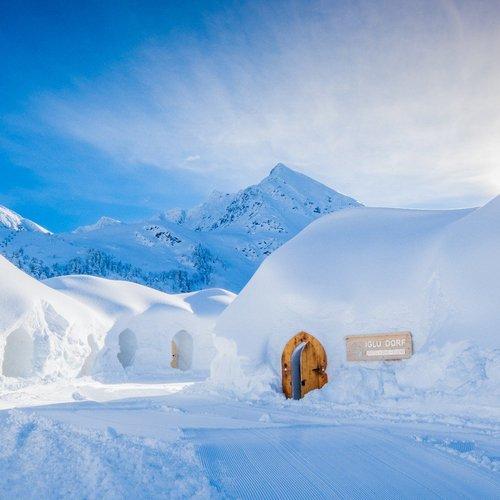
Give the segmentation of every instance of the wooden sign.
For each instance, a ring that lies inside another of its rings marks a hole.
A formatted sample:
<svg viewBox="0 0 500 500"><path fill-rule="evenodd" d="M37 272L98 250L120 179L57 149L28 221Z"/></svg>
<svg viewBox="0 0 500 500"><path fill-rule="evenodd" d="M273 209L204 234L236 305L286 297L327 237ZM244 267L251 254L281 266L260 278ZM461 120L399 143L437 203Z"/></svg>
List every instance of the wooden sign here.
<svg viewBox="0 0 500 500"><path fill-rule="evenodd" d="M347 361L370 361L393 360L405 359L410 358L413 352L411 332L395 332L397 333L381 334L355 335L345 337L346 343Z"/></svg>

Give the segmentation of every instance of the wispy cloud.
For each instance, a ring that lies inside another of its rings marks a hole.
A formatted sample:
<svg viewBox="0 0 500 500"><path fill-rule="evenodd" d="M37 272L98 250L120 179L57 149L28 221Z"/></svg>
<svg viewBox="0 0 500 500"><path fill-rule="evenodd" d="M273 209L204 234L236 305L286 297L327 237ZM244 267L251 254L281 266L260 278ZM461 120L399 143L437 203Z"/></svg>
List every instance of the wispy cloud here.
<svg viewBox="0 0 500 500"><path fill-rule="evenodd" d="M497 2L443 2L361 2L355 7L338 2L250 3L237 9L227 9L206 20L205 31L176 38L170 37L141 46L127 62L122 62L97 79L82 81L64 93L45 95L38 104L43 118L61 133L76 138L129 165L152 165L162 169L183 169L189 172L212 172L220 177L255 180L279 159L371 204L414 205L449 205L480 201L500 191L500 62L500 8Z"/></svg>

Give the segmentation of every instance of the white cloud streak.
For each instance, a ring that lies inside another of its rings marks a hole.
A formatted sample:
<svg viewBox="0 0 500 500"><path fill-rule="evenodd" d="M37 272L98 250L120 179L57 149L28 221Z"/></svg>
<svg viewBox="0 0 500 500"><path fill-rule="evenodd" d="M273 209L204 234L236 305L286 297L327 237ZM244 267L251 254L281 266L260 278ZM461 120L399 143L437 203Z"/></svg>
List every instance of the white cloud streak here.
<svg viewBox="0 0 500 500"><path fill-rule="evenodd" d="M482 202L500 191L500 8L493 2L443 2L361 2L355 8L333 2L249 4L206 20L207 36L187 36L181 40L166 39L140 48L127 63L121 63L96 80L83 82L63 94L44 96L38 105L43 118L58 130L103 151L126 164L148 164L164 169L185 169L187 173L208 172L219 178L254 181L277 161L288 163L367 203L375 205L454 206Z"/></svg>

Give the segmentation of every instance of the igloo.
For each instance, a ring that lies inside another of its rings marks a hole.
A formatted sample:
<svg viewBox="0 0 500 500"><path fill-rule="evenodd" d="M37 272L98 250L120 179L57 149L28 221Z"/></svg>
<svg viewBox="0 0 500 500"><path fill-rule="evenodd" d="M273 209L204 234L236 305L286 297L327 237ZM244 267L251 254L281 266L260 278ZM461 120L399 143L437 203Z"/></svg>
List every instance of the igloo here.
<svg viewBox="0 0 500 500"><path fill-rule="evenodd" d="M0 274L1 278L0 297L0 382L5 386L20 380L27 382L40 379L54 379L60 377L73 378L80 373L92 351L91 342L99 343L103 341L104 327L94 316L91 310L82 304L32 278L0 256Z"/></svg>
<svg viewBox="0 0 500 500"><path fill-rule="evenodd" d="M101 322L107 325L104 345L98 354L91 370L92 375L106 380L123 379L148 379L168 376L179 377L185 372L208 373L211 362L216 352L214 344L213 331L215 320L235 297L233 293L220 289L209 289L183 294L169 294L134 283L88 276L67 276L46 280L47 284L81 302L93 310Z"/></svg>
<svg viewBox="0 0 500 500"><path fill-rule="evenodd" d="M299 346L302 333L312 336L325 351L326 359L321 362L320 347L309 350L313 357L308 377L317 377L313 385L324 387L320 396L339 401L373 400L439 391L456 395L469 391L486 395L498 394L499 371L500 265L500 196L481 208L441 211L374 208L353 208L325 216L310 225L266 260L232 305L223 312L216 325L218 355L213 363L212 378L215 383L229 385L226 366L231 366L235 389L254 391L267 388L286 392L284 368L291 369L292 355L284 361L286 346L293 340ZM414 353L410 359L382 362L349 362L346 358L346 337L353 335L387 333L411 332ZM323 369L326 377L319 379Z"/></svg>

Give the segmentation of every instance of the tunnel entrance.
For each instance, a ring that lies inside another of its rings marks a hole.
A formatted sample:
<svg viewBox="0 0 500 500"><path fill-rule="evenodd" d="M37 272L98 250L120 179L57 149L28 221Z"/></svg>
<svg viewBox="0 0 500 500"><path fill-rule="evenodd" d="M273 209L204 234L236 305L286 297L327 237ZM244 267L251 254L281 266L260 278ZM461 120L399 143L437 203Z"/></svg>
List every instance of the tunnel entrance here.
<svg viewBox="0 0 500 500"><path fill-rule="evenodd" d="M191 369L192 365L193 351L193 339L191 334L184 330L181 330L173 337L171 346L172 352L171 367L185 371Z"/></svg>
<svg viewBox="0 0 500 500"><path fill-rule="evenodd" d="M17 377L26 378L31 376L33 371L33 362L34 348L33 339L25 329L19 327L7 336L2 366L2 372L4 376L11 377Z"/></svg>
<svg viewBox="0 0 500 500"><path fill-rule="evenodd" d="M118 352L117 357L121 364L124 369L132 365L135 359L137 348L137 338L134 332L130 329L126 329L119 334L119 345L120 351Z"/></svg>

